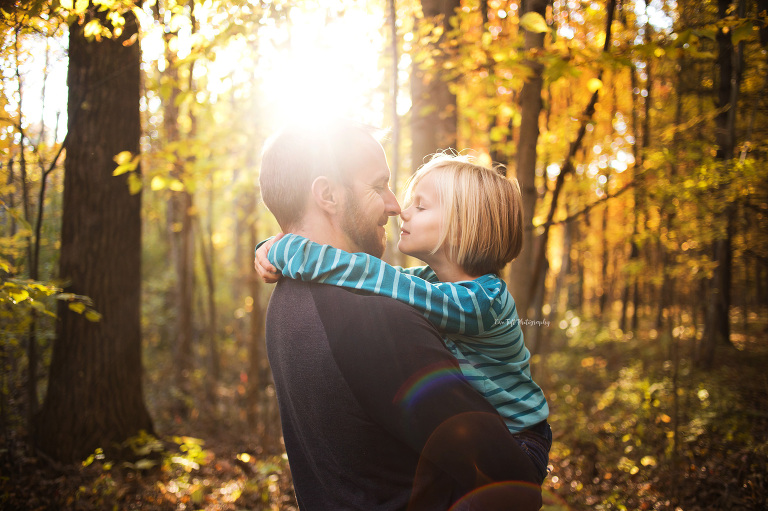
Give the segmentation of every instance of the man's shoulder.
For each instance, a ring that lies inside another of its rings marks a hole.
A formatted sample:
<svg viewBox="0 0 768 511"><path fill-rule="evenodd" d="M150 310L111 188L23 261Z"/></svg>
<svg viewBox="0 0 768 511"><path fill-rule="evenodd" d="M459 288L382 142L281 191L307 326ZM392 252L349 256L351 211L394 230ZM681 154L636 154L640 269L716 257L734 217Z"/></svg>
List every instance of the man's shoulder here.
<svg viewBox="0 0 768 511"><path fill-rule="evenodd" d="M318 312L330 312L349 317L379 317L383 315L393 315L397 317L411 317L419 321L429 322L415 309L404 303L389 297L370 294L363 290L357 291L337 286L290 279L282 279L278 284L273 297L277 294L282 301L290 303L296 300L300 300L302 296L307 298L311 297L317 305L327 305L327 307L318 307Z"/></svg>
<svg viewBox="0 0 768 511"><path fill-rule="evenodd" d="M309 283L312 295L318 303L330 305L329 310L337 311L342 316L373 319L382 317L387 318L391 321L393 317L401 318L408 317L416 321L429 323L416 309L391 297L370 294L364 290L357 291L331 285Z"/></svg>

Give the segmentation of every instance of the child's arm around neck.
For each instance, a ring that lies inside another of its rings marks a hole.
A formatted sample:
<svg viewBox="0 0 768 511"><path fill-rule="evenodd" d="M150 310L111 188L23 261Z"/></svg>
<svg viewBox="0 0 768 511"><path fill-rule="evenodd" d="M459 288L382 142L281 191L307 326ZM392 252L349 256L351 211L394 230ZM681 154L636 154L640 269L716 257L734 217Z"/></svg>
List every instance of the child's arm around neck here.
<svg viewBox="0 0 768 511"><path fill-rule="evenodd" d="M367 254L359 253L352 254L327 245L320 245L300 236L288 234L273 245L268 254L269 260L285 277L338 286L393 298L416 308L442 332L466 335L481 335L494 326L498 315L507 304L502 302L507 295L504 283L496 278L490 287L483 279L458 282L431 282L399 271L381 260Z"/></svg>

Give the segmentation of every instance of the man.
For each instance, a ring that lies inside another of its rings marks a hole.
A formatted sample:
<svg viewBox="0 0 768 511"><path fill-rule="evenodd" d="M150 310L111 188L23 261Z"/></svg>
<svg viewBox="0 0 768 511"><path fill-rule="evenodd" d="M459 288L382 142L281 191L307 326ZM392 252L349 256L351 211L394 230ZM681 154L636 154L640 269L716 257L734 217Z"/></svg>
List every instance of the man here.
<svg viewBox="0 0 768 511"><path fill-rule="evenodd" d="M416 310L388 298L356 294L338 287L283 279L273 293L267 315L267 348L276 386L285 443L299 505L302 510L442 510L446 509L523 510L540 508L541 497L533 464L521 450L494 409L470 387L459 371L458 363L444 347L436 330ZM382 147L364 127L347 121L334 121L318 130L296 125L285 129L269 140L263 154L260 182L263 199L284 230L350 252L366 252L380 258L385 248L387 218L400 214L400 207L389 187L390 173Z"/></svg>

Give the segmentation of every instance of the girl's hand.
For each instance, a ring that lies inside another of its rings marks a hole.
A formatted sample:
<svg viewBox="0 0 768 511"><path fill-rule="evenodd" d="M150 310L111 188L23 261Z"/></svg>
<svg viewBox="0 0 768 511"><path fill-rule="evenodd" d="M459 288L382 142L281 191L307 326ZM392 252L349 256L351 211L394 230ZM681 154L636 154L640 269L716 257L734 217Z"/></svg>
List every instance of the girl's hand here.
<svg viewBox="0 0 768 511"><path fill-rule="evenodd" d="M277 268L270 263L267 256L270 248L277 241L285 235L281 233L276 236L262 245L256 250L254 262L254 267L257 272L264 282L269 284L278 282L282 278L282 274L277 271Z"/></svg>

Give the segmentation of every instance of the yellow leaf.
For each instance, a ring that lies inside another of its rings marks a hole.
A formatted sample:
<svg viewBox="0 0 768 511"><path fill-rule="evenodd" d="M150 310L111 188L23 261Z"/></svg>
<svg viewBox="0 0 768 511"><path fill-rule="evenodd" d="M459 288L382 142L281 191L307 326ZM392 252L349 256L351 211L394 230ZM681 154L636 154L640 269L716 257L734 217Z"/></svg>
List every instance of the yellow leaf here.
<svg viewBox="0 0 768 511"><path fill-rule="evenodd" d="M134 195L140 192L142 187L142 180L134 173L129 174L127 179L130 193Z"/></svg>
<svg viewBox="0 0 768 511"><path fill-rule="evenodd" d="M163 190L166 186L165 180L159 176L154 176L151 181L150 186L153 191Z"/></svg>
<svg viewBox="0 0 768 511"><path fill-rule="evenodd" d="M134 467L139 470L145 470L149 469L153 467L158 463L154 461L149 459L140 459L135 463Z"/></svg>
<svg viewBox="0 0 768 511"><path fill-rule="evenodd" d="M529 32L540 33L548 32L549 28L544 18L539 13L533 12L529 12L520 17L520 26Z"/></svg>
<svg viewBox="0 0 768 511"><path fill-rule="evenodd" d="M85 37L89 39L101 35L101 24L98 19L94 19L87 23L83 29L83 33Z"/></svg>
<svg viewBox="0 0 768 511"><path fill-rule="evenodd" d="M602 88L603 84L601 80L596 78L593 78L588 81L587 87L590 93L593 93Z"/></svg>
<svg viewBox="0 0 768 511"><path fill-rule="evenodd" d="M87 9L89 4L89 0L77 0L75 4L75 11L79 13L85 12Z"/></svg>
<svg viewBox="0 0 768 511"><path fill-rule="evenodd" d="M113 159L118 165L125 165L132 161L133 154L129 151L123 151L116 155Z"/></svg>
<svg viewBox="0 0 768 511"><path fill-rule="evenodd" d="M73 5L73 0L60 0L60 4L62 8L69 10L72 10L74 6Z"/></svg>
<svg viewBox="0 0 768 511"><path fill-rule="evenodd" d="M89 321L93 322L97 322L101 320L102 316L99 312L96 311L91 309L91 310L86 311L85 316L85 318Z"/></svg>
<svg viewBox="0 0 768 511"><path fill-rule="evenodd" d="M72 302L68 304L69 309L80 314L81 314L85 311L86 307L83 303L77 302Z"/></svg>
<svg viewBox="0 0 768 511"><path fill-rule="evenodd" d="M8 290L8 295L14 303L18 303L23 301L29 298L29 294L27 290L21 289Z"/></svg>

